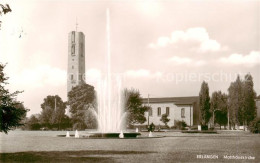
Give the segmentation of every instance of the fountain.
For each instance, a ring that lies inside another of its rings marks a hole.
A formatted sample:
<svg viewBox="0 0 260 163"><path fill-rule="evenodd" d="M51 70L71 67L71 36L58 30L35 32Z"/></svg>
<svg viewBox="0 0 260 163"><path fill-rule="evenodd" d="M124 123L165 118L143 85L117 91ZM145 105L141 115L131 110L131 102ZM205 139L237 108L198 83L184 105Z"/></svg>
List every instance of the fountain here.
<svg viewBox="0 0 260 163"><path fill-rule="evenodd" d="M107 64L106 71L107 69L106 75L104 80L99 82L97 91L98 93L98 106L97 115L98 127L98 131L102 133L115 132L119 132L122 130L123 126L123 112L121 100L121 83L118 77L117 80L112 80L111 74L110 49L110 19L109 10L108 8L106 12L107 18L106 32L107 34L107 53L106 58Z"/></svg>
<svg viewBox="0 0 260 163"><path fill-rule="evenodd" d="M106 62L107 60L106 74L104 79L99 81L97 91L98 106L97 111L91 109L98 122L98 131L87 135L82 134L81 137L92 138L135 138L139 135L142 135L138 132L138 128L135 132L123 132L125 129L125 124L124 120L126 115L123 108L124 108L121 96L122 96L121 81L119 77L112 79L111 73L110 48L110 17L109 8L106 11L106 15L107 23L106 21L107 44L107 49ZM79 138L79 134L76 129L75 138ZM59 135L62 136L64 135Z"/></svg>
<svg viewBox="0 0 260 163"><path fill-rule="evenodd" d="M98 125L98 133L96 133L89 136L92 137L118 137L122 138L127 137L135 137L141 133L124 133L121 131L125 129L124 121L126 114L124 111L123 106L122 97L121 99L122 94L121 83L120 77L112 78L111 73L111 64L110 57L111 59L110 48L110 13L108 8L106 11L106 15L107 23L106 21L107 45L106 66L106 74L104 79L98 83L97 94L98 101L98 105L97 112L93 110L93 112L97 119Z"/></svg>

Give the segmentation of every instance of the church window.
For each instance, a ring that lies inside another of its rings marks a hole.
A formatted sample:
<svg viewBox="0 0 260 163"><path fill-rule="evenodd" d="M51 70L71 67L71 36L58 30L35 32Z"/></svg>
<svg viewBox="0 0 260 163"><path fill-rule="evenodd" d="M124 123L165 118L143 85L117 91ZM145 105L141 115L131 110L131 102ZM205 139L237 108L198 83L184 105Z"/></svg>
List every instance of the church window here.
<svg viewBox="0 0 260 163"><path fill-rule="evenodd" d="M185 108L182 108L181 111L181 117L184 118L185 118Z"/></svg>
<svg viewBox="0 0 260 163"><path fill-rule="evenodd" d="M166 108L166 115L169 115L170 111L169 109L171 108L167 107Z"/></svg>
<svg viewBox="0 0 260 163"><path fill-rule="evenodd" d="M75 46L76 45L72 44L71 49L71 54L74 55L75 55Z"/></svg>
<svg viewBox="0 0 260 163"><path fill-rule="evenodd" d="M71 80L73 80L73 75L71 75Z"/></svg>
<svg viewBox="0 0 260 163"><path fill-rule="evenodd" d="M71 40L72 38L72 43L76 42L75 41L75 32L72 32L71 38L72 36Z"/></svg>
<svg viewBox="0 0 260 163"><path fill-rule="evenodd" d="M80 44L80 49L81 57L85 56L83 54L83 43Z"/></svg>
<svg viewBox="0 0 260 163"><path fill-rule="evenodd" d="M82 78L82 75L80 73L79 75L79 79L81 82Z"/></svg>
<svg viewBox="0 0 260 163"><path fill-rule="evenodd" d="M149 111L149 116L152 116L152 108L150 108Z"/></svg>
<svg viewBox="0 0 260 163"><path fill-rule="evenodd" d="M158 109L158 116L162 115L161 114L161 107L158 107L157 111Z"/></svg>
<svg viewBox="0 0 260 163"><path fill-rule="evenodd" d="M72 66L72 69L74 69L74 66Z"/></svg>

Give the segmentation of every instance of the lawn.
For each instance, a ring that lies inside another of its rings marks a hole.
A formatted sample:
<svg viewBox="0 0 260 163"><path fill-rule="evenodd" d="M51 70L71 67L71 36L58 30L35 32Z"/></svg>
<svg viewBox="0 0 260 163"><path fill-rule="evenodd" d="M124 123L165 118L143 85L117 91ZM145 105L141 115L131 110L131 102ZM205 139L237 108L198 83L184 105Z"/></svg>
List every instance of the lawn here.
<svg viewBox="0 0 260 163"><path fill-rule="evenodd" d="M66 134L66 132L42 131L11 131L8 135L0 134L0 162L224 162L260 162L260 135L250 133L241 131L222 131L218 134L197 134L173 132L163 133L155 133L153 135L166 136L162 138L134 139L81 139L58 137L55 135ZM143 137L149 133L142 133Z"/></svg>

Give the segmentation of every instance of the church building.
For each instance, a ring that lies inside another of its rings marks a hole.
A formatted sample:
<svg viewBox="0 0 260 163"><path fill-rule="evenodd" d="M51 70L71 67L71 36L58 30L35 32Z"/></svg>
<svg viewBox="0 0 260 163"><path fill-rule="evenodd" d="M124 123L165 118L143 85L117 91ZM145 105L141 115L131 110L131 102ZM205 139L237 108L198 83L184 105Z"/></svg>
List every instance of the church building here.
<svg viewBox="0 0 260 163"><path fill-rule="evenodd" d="M197 96L191 96L189 97L178 97L148 98L143 98L143 104L150 106L152 109L145 113L146 118L147 120L144 124L144 125L148 125L152 123L157 126L159 125L163 126L165 124L160 120L163 114L167 114L170 120L167 125L171 127L175 125L176 121L184 121L189 126L198 125L199 123L199 97Z"/></svg>

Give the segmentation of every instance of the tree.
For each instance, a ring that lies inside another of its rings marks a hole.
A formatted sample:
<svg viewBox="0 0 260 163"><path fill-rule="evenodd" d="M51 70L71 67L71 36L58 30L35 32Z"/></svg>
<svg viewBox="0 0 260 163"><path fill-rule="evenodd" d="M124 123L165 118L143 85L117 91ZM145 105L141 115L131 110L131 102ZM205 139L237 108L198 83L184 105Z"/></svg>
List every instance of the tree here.
<svg viewBox="0 0 260 163"><path fill-rule="evenodd" d="M4 65L0 63L0 132L4 132L7 134L9 130L10 130L16 127L23 125L21 122L23 118L25 118L27 110L29 109L25 109L24 104L23 106L22 102L16 100L18 94L22 92L18 91L17 91L13 93L10 93L8 89L4 88L5 85L9 83L5 82L8 80L8 77L5 77L5 75L3 71L5 66L6 65Z"/></svg>
<svg viewBox="0 0 260 163"><path fill-rule="evenodd" d="M244 119L245 119L244 98L243 88L243 84L239 76L238 75L236 81L231 83L229 88L228 89L228 106L229 110L230 120L231 125L239 125L243 124Z"/></svg>
<svg viewBox="0 0 260 163"><path fill-rule="evenodd" d="M31 116L27 122L26 125L26 129L31 130L40 130L41 126L39 118L37 118L37 115L31 115Z"/></svg>
<svg viewBox="0 0 260 163"><path fill-rule="evenodd" d="M257 116L254 120L249 123L249 130L253 133L260 133L260 118L258 117Z"/></svg>
<svg viewBox="0 0 260 163"><path fill-rule="evenodd" d="M85 112L85 118L86 116L85 120L86 128L93 129L97 128L98 127L98 123L95 116L94 116L92 111L89 109Z"/></svg>
<svg viewBox="0 0 260 163"><path fill-rule="evenodd" d="M41 105L42 110L40 118L42 124L46 127L52 128L54 127L60 129L61 127L62 119L63 119L65 115L66 103L62 101L62 100L58 95L52 96L48 95L44 100L44 101Z"/></svg>
<svg viewBox="0 0 260 163"><path fill-rule="evenodd" d="M244 95L244 101L245 99L244 106L245 117L244 120L244 124L248 125L249 123L255 119L256 115L256 102L255 104L256 92L254 90L254 85L252 76L249 74L247 74L246 76L245 74L244 85L243 91Z"/></svg>
<svg viewBox="0 0 260 163"><path fill-rule="evenodd" d="M227 112L222 110L216 110L215 114L215 118L216 124L217 122L220 126L220 130L221 128L221 126L226 126L226 125L228 122Z"/></svg>
<svg viewBox="0 0 260 163"><path fill-rule="evenodd" d="M8 4L2 5L4 4L0 4L0 15L1 17L3 12L5 14L12 11L9 5ZM1 29L1 25L2 21L0 21L0 31Z"/></svg>
<svg viewBox="0 0 260 163"><path fill-rule="evenodd" d="M133 125L137 123L143 124L141 123L143 123L147 120L146 119L144 115L145 111L146 111L150 108L147 106L143 105L141 96L138 90L130 89L132 90L125 89L124 92L125 105L125 109L127 113L127 119L126 121L128 125Z"/></svg>
<svg viewBox="0 0 260 163"><path fill-rule="evenodd" d="M200 110L201 118L200 116L201 124L203 125L207 125L207 124L209 120L211 115L210 114L210 104L209 89L208 84L204 81L203 81L199 95L199 100Z"/></svg>
<svg viewBox="0 0 260 163"><path fill-rule="evenodd" d="M93 116L89 116L90 112L86 112L91 108L95 108L96 107L95 92L94 87L85 83L84 83L72 88L72 89L68 94L68 103L70 106L71 117L74 129L85 129L85 128L90 126L90 122L94 124L97 123ZM92 125L91 128L93 127Z"/></svg>
<svg viewBox="0 0 260 163"><path fill-rule="evenodd" d="M152 122L148 127L148 131L151 132L149 131L154 132L155 128L155 126Z"/></svg>
<svg viewBox="0 0 260 163"><path fill-rule="evenodd" d="M61 129L71 129L72 127L72 123L70 117L69 117L66 115L62 117L61 124Z"/></svg>
<svg viewBox="0 0 260 163"><path fill-rule="evenodd" d="M256 98L256 99L260 99L260 95L259 94Z"/></svg>
<svg viewBox="0 0 260 163"><path fill-rule="evenodd" d="M228 103L230 115L231 123L233 125L249 125L249 123L255 119L256 115L256 104L255 102L256 94L253 87L254 87L253 79L251 75L247 74L246 76L245 74L245 79L242 81L239 76L237 78L235 82L232 82L228 90L229 94L228 95Z"/></svg>
<svg viewBox="0 0 260 163"><path fill-rule="evenodd" d="M1 17L3 11L4 15L5 14L12 11L9 5L7 4L4 5L0 4L0 6L2 10L2 11L0 9L0 15Z"/></svg>
<svg viewBox="0 0 260 163"><path fill-rule="evenodd" d="M212 116L213 126L215 123L215 122L219 124L220 126L222 125L226 125L227 123L227 107L228 109L227 102L227 95L221 92L222 91L216 91L218 92L213 92L212 95L210 105L211 103L211 109L210 109Z"/></svg>
<svg viewBox="0 0 260 163"><path fill-rule="evenodd" d="M171 120L169 119L167 114L163 114L160 120L161 121L166 125L164 126L168 126L167 123Z"/></svg>

